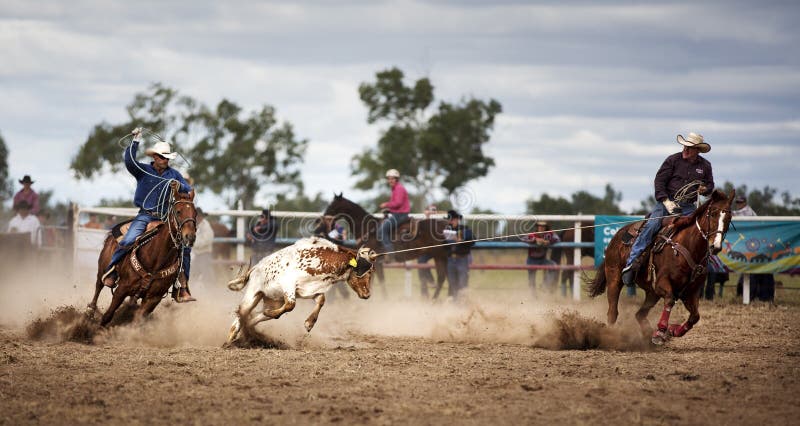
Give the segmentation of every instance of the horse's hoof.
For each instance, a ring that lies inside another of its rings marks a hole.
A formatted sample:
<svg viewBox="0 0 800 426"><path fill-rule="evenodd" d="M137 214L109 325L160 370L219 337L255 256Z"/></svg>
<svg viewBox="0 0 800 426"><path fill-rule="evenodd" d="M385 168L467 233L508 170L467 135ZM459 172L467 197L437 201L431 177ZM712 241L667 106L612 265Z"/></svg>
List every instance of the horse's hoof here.
<svg viewBox="0 0 800 426"><path fill-rule="evenodd" d="M654 331L652 336L651 341L654 345L660 346L667 342L669 338L669 335L666 330L658 330Z"/></svg>

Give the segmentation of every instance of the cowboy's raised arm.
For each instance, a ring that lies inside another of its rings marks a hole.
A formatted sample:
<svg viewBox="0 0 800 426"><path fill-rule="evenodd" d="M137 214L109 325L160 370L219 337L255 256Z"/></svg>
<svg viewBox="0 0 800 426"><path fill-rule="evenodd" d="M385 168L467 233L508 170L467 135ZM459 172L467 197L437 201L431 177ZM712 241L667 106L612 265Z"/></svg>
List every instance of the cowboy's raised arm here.
<svg viewBox="0 0 800 426"><path fill-rule="evenodd" d="M131 144L125 149L124 156L124 161L126 168L134 177L139 178L143 173L143 168L141 167L141 163L137 163L136 159L139 143L141 140L141 128L137 128L132 131L133 138Z"/></svg>

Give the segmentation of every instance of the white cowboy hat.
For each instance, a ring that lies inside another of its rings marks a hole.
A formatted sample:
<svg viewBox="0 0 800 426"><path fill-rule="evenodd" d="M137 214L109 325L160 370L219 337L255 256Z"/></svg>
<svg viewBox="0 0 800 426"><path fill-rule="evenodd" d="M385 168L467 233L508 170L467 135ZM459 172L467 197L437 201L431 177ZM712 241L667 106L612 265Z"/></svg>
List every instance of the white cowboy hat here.
<svg viewBox="0 0 800 426"><path fill-rule="evenodd" d="M677 137L677 142L685 146L698 149L702 153L706 153L710 151L711 147L709 144L704 142L703 136L692 132L690 132L685 139L680 133Z"/></svg>
<svg viewBox="0 0 800 426"><path fill-rule="evenodd" d="M171 148L169 143L160 141L155 144L152 148L148 148L145 152L146 155L151 156L157 154L161 156L171 160L177 157L177 152L171 152Z"/></svg>

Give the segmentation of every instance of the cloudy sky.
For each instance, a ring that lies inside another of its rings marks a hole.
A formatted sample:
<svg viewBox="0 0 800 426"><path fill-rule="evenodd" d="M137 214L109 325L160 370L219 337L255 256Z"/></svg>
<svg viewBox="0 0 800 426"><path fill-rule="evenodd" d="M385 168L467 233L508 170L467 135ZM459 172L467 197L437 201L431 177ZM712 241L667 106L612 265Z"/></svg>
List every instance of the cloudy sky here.
<svg viewBox="0 0 800 426"><path fill-rule="evenodd" d="M707 158L712 162L716 181L759 187L767 185L800 196L797 177L800 152L800 7L796 1L686 1L664 2L608 1L197 1L70 1L0 0L0 131L9 149L10 175L16 180L29 173L36 181L34 188L54 190L56 198L91 205L100 199L133 195L134 181L125 171L89 182L72 180L69 163L95 123L124 121L124 106L153 82L160 82L213 106L224 97L251 110L268 103L310 143L303 172L307 193L343 191L358 200L349 171L350 157L376 142L381 126L369 125L356 89L360 83L373 80L376 72L396 65L412 80L427 76L434 82L436 99L455 102L465 97L498 100L504 107L485 152L497 162L488 177L472 182L462 195L463 209L476 206L507 214L524 213L525 200L543 194L567 196L582 188L600 196L607 182L623 193L622 206L630 210L651 193L653 175L666 156L679 150L675 135L700 132L713 147ZM222 208L218 200L203 194L204 207Z"/></svg>

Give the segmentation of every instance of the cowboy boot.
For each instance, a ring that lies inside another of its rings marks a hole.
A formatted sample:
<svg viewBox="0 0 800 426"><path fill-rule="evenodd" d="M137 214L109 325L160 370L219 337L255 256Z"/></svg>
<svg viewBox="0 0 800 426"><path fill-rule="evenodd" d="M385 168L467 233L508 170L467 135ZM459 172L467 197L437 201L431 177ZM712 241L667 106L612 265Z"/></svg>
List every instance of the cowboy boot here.
<svg viewBox="0 0 800 426"><path fill-rule="evenodd" d="M111 288L116 287L118 279L118 275L116 271L115 266L112 266L109 270L105 272L101 279L104 286Z"/></svg>
<svg viewBox="0 0 800 426"><path fill-rule="evenodd" d="M179 276L178 280L180 284L180 288L176 297L174 297L176 303L184 303L198 300L192 296L189 291L188 286L188 278L182 272Z"/></svg>
<svg viewBox="0 0 800 426"><path fill-rule="evenodd" d="M642 256L641 255L635 259L629 266L625 267L622 271L622 280L623 284L627 286L631 286L635 285L634 280L637 273L640 268L640 260Z"/></svg>

